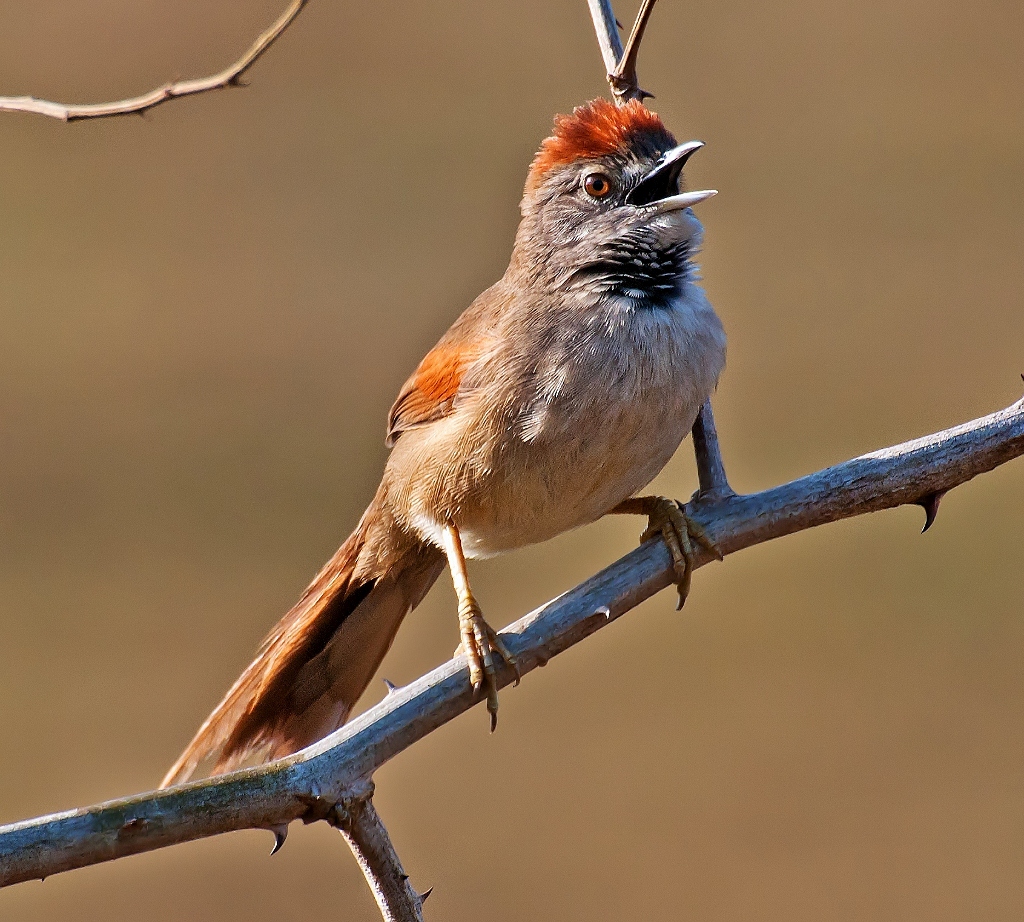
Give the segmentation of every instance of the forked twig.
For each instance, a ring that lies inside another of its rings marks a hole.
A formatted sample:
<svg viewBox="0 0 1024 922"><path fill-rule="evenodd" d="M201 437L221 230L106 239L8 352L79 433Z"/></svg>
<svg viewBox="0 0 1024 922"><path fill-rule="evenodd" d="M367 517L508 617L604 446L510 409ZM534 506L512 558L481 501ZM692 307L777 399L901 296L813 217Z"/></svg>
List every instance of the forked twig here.
<svg viewBox="0 0 1024 922"><path fill-rule="evenodd" d="M639 87L636 67L639 49L648 21L656 0L644 0L637 16L623 52L615 70L608 78L613 94L620 100L637 99L642 100L653 95Z"/></svg>
<svg viewBox="0 0 1024 922"><path fill-rule="evenodd" d="M632 99L642 100L653 95L639 87L636 65L641 42L656 0L644 0L641 6L624 49L618 31L618 27L610 0L588 0L611 91L616 102L622 104Z"/></svg>
<svg viewBox="0 0 1024 922"><path fill-rule="evenodd" d="M226 88L242 86L241 78L283 33L307 4L308 0L294 0L291 4L272 26L260 35L244 55L223 71L208 77L169 83L139 96L108 103L86 104L64 104L28 96L14 97L0 97L0 111L32 113L58 119L67 122L143 113L170 100Z"/></svg>

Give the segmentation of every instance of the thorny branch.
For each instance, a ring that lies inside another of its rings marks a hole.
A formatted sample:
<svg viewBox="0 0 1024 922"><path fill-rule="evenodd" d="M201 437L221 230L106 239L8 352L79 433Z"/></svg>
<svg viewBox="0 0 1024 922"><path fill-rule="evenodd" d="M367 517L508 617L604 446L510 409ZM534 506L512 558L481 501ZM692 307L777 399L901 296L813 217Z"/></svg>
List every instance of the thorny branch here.
<svg viewBox="0 0 1024 922"><path fill-rule="evenodd" d="M241 78L283 33L307 4L308 0L294 0L291 4L272 26L260 35L244 55L223 71L208 77L169 83L139 96L108 103L84 104L64 104L28 96L14 97L0 97L0 111L33 113L69 122L73 121L143 113L170 100L226 88L242 86Z"/></svg>
<svg viewBox="0 0 1024 922"><path fill-rule="evenodd" d="M281 829L294 819L338 821L339 810L351 814L355 804L367 801L367 780L385 762L480 701L471 687L466 659L460 655L387 698L326 739L293 756L263 766L126 799L0 827L0 887L232 830L263 827L282 835ZM1006 409L951 429L854 459L784 485L753 494L692 502L688 509L725 554L818 525L906 504L933 505L935 497L1024 453L1024 402L1023 398ZM523 676L616 619L674 581L670 557L663 543L655 538L569 592L507 627L502 636L516 657ZM506 667L498 675L502 687L514 680L512 670ZM711 560L702 550L698 566Z"/></svg>

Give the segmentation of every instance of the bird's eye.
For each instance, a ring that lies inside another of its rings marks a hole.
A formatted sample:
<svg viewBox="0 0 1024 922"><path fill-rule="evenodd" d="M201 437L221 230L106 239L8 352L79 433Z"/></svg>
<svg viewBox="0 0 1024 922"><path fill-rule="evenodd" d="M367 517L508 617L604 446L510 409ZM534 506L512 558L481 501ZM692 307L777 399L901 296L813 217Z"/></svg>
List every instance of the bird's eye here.
<svg viewBox="0 0 1024 922"><path fill-rule="evenodd" d="M584 181L584 188L588 195L598 199L606 197L612 191L612 183L610 178L605 173L595 172L589 174Z"/></svg>

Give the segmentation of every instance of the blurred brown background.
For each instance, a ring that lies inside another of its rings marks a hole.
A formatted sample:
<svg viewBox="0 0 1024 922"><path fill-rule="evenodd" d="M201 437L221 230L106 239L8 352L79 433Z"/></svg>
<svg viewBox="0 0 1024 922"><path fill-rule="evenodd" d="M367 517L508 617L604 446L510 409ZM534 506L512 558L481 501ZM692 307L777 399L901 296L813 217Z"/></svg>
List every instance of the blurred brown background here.
<svg viewBox="0 0 1024 922"><path fill-rule="evenodd" d="M0 120L0 822L151 788L301 588L352 527L380 476L385 412L404 377L459 311L505 268L527 163L555 113L605 91L584 1L360 3L315 2L251 74L252 88L171 104L143 118L72 125L12 114ZM1024 464L1012 464L950 494L933 531L921 538L922 511L908 508L798 535L702 570L682 616L667 592L502 696L502 725L493 738L476 710L417 745L378 774L378 806L417 885L435 885L431 919L1007 920L1024 918ZM733 485L748 491L997 409L1020 396L1024 349L1024 7L1013 0L839 3L662 0L641 56L641 79L675 133L707 141L689 176L723 193L706 207L705 282L732 338L716 409ZM286 849L271 861L269 833L236 833L0 891L0 918L15 920L374 920L373 901L337 832L294 826ZM78 101L108 100L225 66L278 14L285 0L230 3L33 0L0 8L0 92ZM504 624L633 548L641 522L611 521L472 569L492 622ZM449 656L457 641L452 592L444 578L403 629L383 673L405 683ZM656 485L687 497L695 480L688 443Z"/></svg>

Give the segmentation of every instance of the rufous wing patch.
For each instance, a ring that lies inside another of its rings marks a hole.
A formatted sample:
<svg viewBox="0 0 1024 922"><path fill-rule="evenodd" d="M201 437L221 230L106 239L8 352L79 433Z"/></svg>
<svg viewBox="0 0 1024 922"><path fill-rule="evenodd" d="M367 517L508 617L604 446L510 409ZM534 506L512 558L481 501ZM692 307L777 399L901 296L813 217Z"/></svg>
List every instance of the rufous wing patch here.
<svg viewBox="0 0 1024 922"><path fill-rule="evenodd" d="M402 432L442 418L450 413L453 407L467 368L480 356L482 349L480 343L464 342L451 343L442 341L429 352L403 387L389 413L386 443L392 446Z"/></svg>

